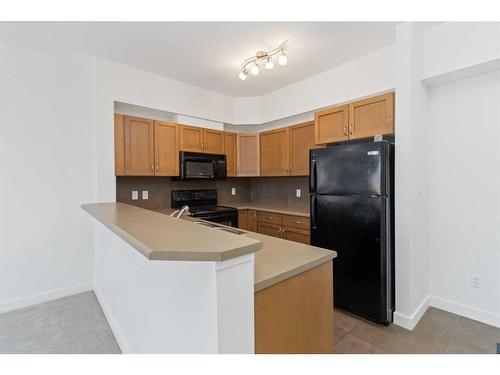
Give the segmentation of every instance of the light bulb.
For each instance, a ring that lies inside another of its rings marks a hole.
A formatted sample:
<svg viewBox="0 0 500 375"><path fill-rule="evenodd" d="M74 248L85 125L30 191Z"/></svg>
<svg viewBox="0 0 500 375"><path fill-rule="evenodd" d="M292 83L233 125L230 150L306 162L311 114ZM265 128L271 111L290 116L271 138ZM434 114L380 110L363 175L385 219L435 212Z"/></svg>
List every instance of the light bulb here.
<svg viewBox="0 0 500 375"><path fill-rule="evenodd" d="M271 57L269 57L266 62L265 65L265 69L273 69L274 67L274 65Z"/></svg>
<svg viewBox="0 0 500 375"><path fill-rule="evenodd" d="M285 53L283 51L278 60L279 64L283 66L284 65L286 65L287 61L287 57Z"/></svg>
<svg viewBox="0 0 500 375"><path fill-rule="evenodd" d="M251 68L250 70L253 75L258 75L260 71L260 68L258 64L254 63L254 64Z"/></svg>
<svg viewBox="0 0 500 375"><path fill-rule="evenodd" d="M241 71L240 72L238 76L241 80L246 80L248 73L249 72L245 69Z"/></svg>

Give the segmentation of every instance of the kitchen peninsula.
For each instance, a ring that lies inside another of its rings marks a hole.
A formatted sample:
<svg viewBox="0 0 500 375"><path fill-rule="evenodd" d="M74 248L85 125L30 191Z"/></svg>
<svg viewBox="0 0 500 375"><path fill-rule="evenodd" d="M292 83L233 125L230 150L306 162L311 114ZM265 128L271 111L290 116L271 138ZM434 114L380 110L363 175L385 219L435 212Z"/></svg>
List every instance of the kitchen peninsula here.
<svg viewBox="0 0 500 375"><path fill-rule="evenodd" d="M332 259L336 256L336 252L260 234L243 231L239 234L224 231L224 226L209 227L189 217L184 220L170 217L168 208L160 213L120 203L101 203L81 206L101 224L96 225L95 290L104 311L123 351L131 353L264 353L332 352L333 348L332 324L333 320Z"/></svg>

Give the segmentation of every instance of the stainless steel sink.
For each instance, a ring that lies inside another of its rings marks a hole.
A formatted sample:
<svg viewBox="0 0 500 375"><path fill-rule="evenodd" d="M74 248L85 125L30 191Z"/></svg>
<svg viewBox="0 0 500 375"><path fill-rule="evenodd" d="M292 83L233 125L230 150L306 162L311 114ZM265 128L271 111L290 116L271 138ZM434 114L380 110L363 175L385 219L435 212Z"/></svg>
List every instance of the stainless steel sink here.
<svg viewBox="0 0 500 375"><path fill-rule="evenodd" d="M246 232L233 228L220 225L215 223L204 221L196 221L195 223L210 227L215 229L225 231L234 234L238 235L242 235L246 233Z"/></svg>

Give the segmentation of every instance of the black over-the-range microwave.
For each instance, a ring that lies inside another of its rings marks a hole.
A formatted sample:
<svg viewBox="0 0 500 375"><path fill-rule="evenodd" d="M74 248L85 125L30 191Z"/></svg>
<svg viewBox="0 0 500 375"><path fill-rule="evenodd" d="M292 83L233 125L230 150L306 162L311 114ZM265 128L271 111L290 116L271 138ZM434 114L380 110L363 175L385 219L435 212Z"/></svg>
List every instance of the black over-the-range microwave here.
<svg viewBox="0 0 500 375"><path fill-rule="evenodd" d="M227 177L226 162L226 155L210 154L181 151L179 159L180 163L179 179L184 180L213 180L224 179Z"/></svg>

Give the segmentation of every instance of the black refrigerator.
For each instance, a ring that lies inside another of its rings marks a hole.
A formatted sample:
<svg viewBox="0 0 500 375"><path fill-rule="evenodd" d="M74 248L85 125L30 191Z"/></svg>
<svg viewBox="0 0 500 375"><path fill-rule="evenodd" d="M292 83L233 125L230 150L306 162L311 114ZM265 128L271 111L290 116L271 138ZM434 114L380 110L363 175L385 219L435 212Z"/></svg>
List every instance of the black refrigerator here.
<svg viewBox="0 0 500 375"><path fill-rule="evenodd" d="M334 305L338 308L379 324L388 324L393 321L394 303L394 145L386 141L334 145L323 149L311 150L310 155L311 244L320 247L337 251L337 258L333 261L334 287Z"/></svg>

